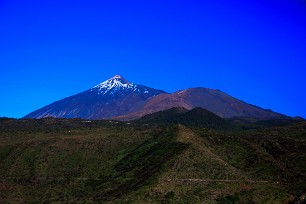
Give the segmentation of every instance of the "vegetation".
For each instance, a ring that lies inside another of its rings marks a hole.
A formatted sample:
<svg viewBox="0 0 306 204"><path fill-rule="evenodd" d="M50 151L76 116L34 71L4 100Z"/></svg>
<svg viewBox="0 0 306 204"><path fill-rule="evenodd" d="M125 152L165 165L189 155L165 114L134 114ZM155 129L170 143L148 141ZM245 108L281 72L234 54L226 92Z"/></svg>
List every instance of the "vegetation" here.
<svg viewBox="0 0 306 204"><path fill-rule="evenodd" d="M306 192L306 121L291 121L287 123L271 121L237 125L211 115L201 110L190 112L179 111L179 120L173 120L169 123L165 123L165 118L176 118L167 112L167 116L162 114L130 123L111 121L86 121L79 119L61 119L49 118L37 120L30 119L24 120L6 119L0 121L0 203L60 202L127 203L262 203L293 203ZM216 123L206 123L210 119Z"/></svg>
<svg viewBox="0 0 306 204"><path fill-rule="evenodd" d="M199 127L211 128L216 129L233 129L234 125L230 122L224 119L205 109L201 108L195 108L191 110L187 110L186 108L175 107L170 109L150 114L143 117L135 121L136 124L146 124L163 126L167 126L173 124L180 124L188 126Z"/></svg>

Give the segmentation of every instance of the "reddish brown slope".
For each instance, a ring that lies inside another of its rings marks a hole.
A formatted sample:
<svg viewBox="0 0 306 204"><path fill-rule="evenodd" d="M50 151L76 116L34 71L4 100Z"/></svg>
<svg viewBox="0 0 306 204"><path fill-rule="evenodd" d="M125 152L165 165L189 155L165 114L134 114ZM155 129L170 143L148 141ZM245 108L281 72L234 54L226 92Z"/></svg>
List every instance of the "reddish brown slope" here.
<svg viewBox="0 0 306 204"><path fill-rule="evenodd" d="M145 104L141 110L125 115L114 118L114 119L125 120L130 120L139 118L145 115L159 111L168 109L174 107L183 107L189 110L196 107L200 107L208 110L223 118L242 117L256 118L260 120L278 118L282 118L287 117L269 110L263 109L253 105L249 104L237 99L230 96L218 90L214 90L205 88L191 88L182 91L178 91L174 93L170 94L161 94L151 98Z"/></svg>

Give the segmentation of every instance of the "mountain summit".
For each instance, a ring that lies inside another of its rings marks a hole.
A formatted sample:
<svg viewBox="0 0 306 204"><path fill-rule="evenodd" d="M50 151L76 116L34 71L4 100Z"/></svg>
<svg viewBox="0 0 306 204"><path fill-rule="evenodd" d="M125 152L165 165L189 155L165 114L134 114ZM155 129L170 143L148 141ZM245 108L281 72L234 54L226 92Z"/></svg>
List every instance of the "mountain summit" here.
<svg viewBox="0 0 306 204"><path fill-rule="evenodd" d="M91 91L93 91L98 90L101 94L106 95L104 94L110 93L115 94L113 93L119 92L126 89L132 88L134 85L130 83L119 75L115 75L115 76L99 84L91 89Z"/></svg>
<svg viewBox="0 0 306 204"><path fill-rule="evenodd" d="M75 118L101 119L110 118L116 116L128 114L141 109L144 103L150 98L165 92L163 91L144 86L131 83L119 75L115 75L115 76L101 83L86 91L63 99L55 102L31 113L25 116L25 118L37 118L52 117Z"/></svg>
<svg viewBox="0 0 306 204"><path fill-rule="evenodd" d="M147 93L148 93L153 90L151 88L140 85L138 85L131 83L119 75L115 75L115 76L105 81L90 89L90 91L95 92L99 95L114 95L118 94L120 95L124 94L128 92Z"/></svg>
<svg viewBox="0 0 306 204"><path fill-rule="evenodd" d="M175 107L182 107L188 110L198 107L203 108L223 118L231 118L236 117L251 118L259 120L286 118L284 115L246 103L240 100L226 94L220 91L206 88L191 88L179 91L169 94L164 91L155 89L145 86L132 83L125 79L119 75L115 76L97 85L86 91L63 99L46 106L29 114L25 118L61 117L66 118L101 119L110 118L120 120L131 120L139 118L145 115Z"/></svg>

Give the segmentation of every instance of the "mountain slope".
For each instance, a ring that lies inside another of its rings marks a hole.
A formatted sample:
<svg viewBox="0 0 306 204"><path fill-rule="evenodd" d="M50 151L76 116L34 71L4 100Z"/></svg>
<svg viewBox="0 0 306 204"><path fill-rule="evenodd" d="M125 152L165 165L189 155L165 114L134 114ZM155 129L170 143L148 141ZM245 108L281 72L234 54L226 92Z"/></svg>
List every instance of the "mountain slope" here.
<svg viewBox="0 0 306 204"><path fill-rule="evenodd" d="M117 117L117 119L125 120L128 119L136 119L148 114L163 110L169 109L173 107L181 107L185 108L189 110L196 107L200 107L212 112L221 117L224 118L240 117L253 118L260 120L280 118L288 118L287 116L265 109L249 104L226 94L218 90L214 90L206 88L192 88L184 90L175 92L171 94L164 93L152 98L146 102L142 109L138 111L122 116Z"/></svg>
<svg viewBox="0 0 306 204"><path fill-rule="evenodd" d="M120 76L117 75L112 78L84 92L62 99L33 112L25 116L25 118L36 118L51 117L74 118L100 119L127 114L131 112L139 110L143 105L147 99L165 92L144 86L131 83Z"/></svg>

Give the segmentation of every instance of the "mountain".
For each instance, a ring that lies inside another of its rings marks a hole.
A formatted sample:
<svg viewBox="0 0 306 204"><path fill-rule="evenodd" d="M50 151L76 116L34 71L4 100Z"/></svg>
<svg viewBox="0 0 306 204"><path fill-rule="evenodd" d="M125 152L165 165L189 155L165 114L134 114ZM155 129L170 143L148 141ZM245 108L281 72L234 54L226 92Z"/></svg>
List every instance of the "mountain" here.
<svg viewBox="0 0 306 204"><path fill-rule="evenodd" d="M151 88L141 85L134 84L129 82L120 76L117 75L84 92L62 99L35 111L25 116L25 118L39 118L50 117L73 118L101 119L106 118L110 118L115 116L128 114L128 113L139 110L148 99L165 92L164 91Z"/></svg>
<svg viewBox="0 0 306 204"><path fill-rule="evenodd" d="M275 119L284 118L288 118L287 116L274 112L268 109L263 109L259 107L249 104L220 91L206 88L190 88L185 90L175 92L171 94L165 93L161 94L150 99L146 102L141 110L134 112L130 113L126 115L116 117L116 119L127 120L136 119L148 114L163 110L169 109L175 107L182 107L190 110L196 107L200 107L205 109L223 118L231 118L235 117L246 118L254 118L258 120Z"/></svg>
<svg viewBox="0 0 306 204"><path fill-rule="evenodd" d="M164 91L151 88L141 85L134 84L129 82L117 74L116 76L82 93L68 97L50 104L25 116L25 118L36 118L51 117L74 118L97 119L131 120L138 119L148 114L176 107L182 107L188 110L198 107L203 108L223 118L250 118L258 120L280 119L289 117L284 115L246 103L227 94L220 91L206 88L191 88L169 94Z"/></svg>

